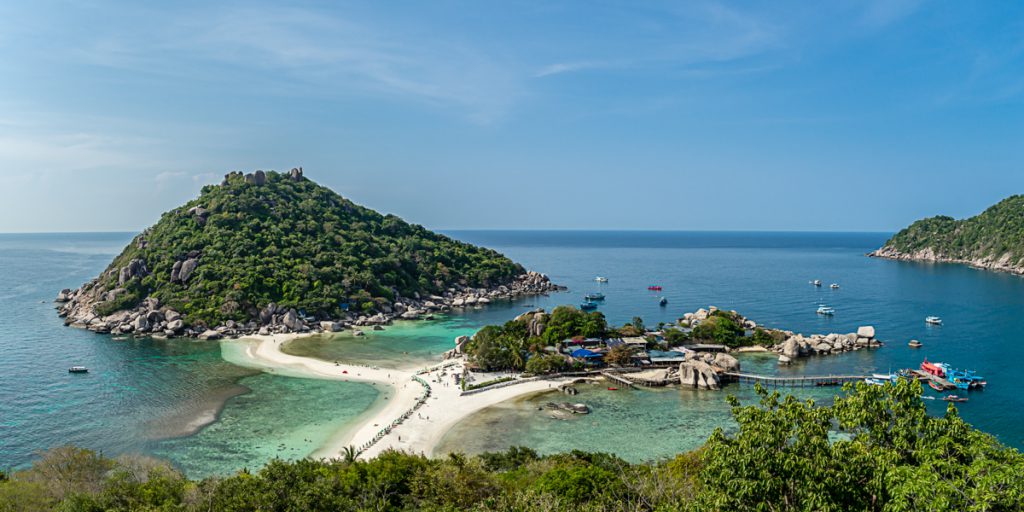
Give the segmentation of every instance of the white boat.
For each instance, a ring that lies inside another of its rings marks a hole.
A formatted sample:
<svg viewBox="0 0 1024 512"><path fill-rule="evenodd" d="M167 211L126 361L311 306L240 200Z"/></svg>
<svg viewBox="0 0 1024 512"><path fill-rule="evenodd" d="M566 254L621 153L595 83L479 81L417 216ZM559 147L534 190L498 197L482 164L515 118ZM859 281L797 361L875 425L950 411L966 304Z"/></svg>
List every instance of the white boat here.
<svg viewBox="0 0 1024 512"><path fill-rule="evenodd" d="M841 288L840 287L837 283L832 283L831 285L830 283L830 288L834 290L837 289Z"/></svg>
<svg viewBox="0 0 1024 512"><path fill-rule="evenodd" d="M86 373L88 372L88 368L84 366L71 366L68 370L69 373Z"/></svg>
<svg viewBox="0 0 1024 512"><path fill-rule="evenodd" d="M868 384L880 386L884 385L887 381L878 379L876 378L870 377L864 379L864 382L868 383Z"/></svg>
<svg viewBox="0 0 1024 512"><path fill-rule="evenodd" d="M833 307L822 304L820 304L816 312L820 315L825 315L830 316L835 314L835 310Z"/></svg>
<svg viewBox="0 0 1024 512"><path fill-rule="evenodd" d="M606 277L598 276L596 278L595 276L595 281L601 283L607 283L608 281L608 279Z"/></svg>
<svg viewBox="0 0 1024 512"><path fill-rule="evenodd" d="M814 280L809 283L817 287L820 287L822 284L821 280L817 279Z"/></svg>
<svg viewBox="0 0 1024 512"><path fill-rule="evenodd" d="M942 320L940 317L936 316L928 316L925 320L926 323L934 325L940 325L942 324Z"/></svg>
<svg viewBox="0 0 1024 512"><path fill-rule="evenodd" d="M871 375L871 378L880 381L887 382L885 381L893 382L897 380L897 376L893 374L885 374L875 373Z"/></svg>

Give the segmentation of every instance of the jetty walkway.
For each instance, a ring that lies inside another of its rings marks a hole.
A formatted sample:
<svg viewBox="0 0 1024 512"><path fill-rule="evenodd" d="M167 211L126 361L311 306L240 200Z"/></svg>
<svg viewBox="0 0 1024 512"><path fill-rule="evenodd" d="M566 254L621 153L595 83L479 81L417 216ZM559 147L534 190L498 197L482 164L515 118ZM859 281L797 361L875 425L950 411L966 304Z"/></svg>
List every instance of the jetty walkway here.
<svg viewBox="0 0 1024 512"><path fill-rule="evenodd" d="M613 373L605 371L599 373L606 378L613 381L625 386L635 388L637 387L636 383Z"/></svg>
<svg viewBox="0 0 1024 512"><path fill-rule="evenodd" d="M860 375L839 375L817 376L797 376L789 377L771 376L734 372L727 372L722 374L723 381L752 384L759 383L767 387L803 387L826 386L838 386L850 382L862 381L870 376Z"/></svg>

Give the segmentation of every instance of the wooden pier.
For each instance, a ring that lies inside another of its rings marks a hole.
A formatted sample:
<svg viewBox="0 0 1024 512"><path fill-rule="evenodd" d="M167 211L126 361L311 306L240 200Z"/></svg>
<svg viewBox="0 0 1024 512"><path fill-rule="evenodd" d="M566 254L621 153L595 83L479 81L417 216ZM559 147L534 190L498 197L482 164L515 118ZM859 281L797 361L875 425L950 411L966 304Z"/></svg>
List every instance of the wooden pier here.
<svg viewBox="0 0 1024 512"><path fill-rule="evenodd" d="M806 387L839 386L848 382L855 382L862 381L870 376L858 375L800 376L789 377L779 376L771 376L733 372L727 372L722 374L723 381L753 384L758 383L766 387Z"/></svg>
<svg viewBox="0 0 1024 512"><path fill-rule="evenodd" d="M936 376L920 370L915 370L913 369L909 371L920 381L933 381L945 390L958 389L955 384L944 378Z"/></svg>
<svg viewBox="0 0 1024 512"><path fill-rule="evenodd" d="M622 385L635 388L636 384L633 382L620 376L614 374L610 372L603 371L599 373L606 378L612 381L622 384Z"/></svg>

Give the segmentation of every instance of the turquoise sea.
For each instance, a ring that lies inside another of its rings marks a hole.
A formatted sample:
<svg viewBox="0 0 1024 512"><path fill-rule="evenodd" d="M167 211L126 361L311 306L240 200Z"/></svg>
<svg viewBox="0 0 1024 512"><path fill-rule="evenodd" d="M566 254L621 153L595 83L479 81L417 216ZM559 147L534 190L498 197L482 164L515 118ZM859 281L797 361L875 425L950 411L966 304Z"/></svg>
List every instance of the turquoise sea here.
<svg viewBox="0 0 1024 512"><path fill-rule="evenodd" d="M988 378L989 387L960 406L962 416L1012 446L1024 449L1024 426L1019 422L1024 396L1016 392L1017 364L1024 355L1017 319L1024 318L1024 279L957 266L883 261L863 256L889 237L879 233L795 233L466 231L449 233L454 237L491 247L569 287L570 291L466 312L430 322L399 324L361 339L343 335L298 340L287 350L308 356L414 367L439 358L458 334L469 334L484 324L505 321L529 308L579 302L583 293L599 289L608 296L601 310L616 324L640 315L649 326L709 305L735 309L762 324L804 332L850 332L859 325L874 324L881 339L891 342L881 349L807 360L788 368L778 368L771 358L744 357L745 366L769 372L818 374L880 371L918 365L923 357L977 370ZM0 235L0 468L29 464L35 451L70 442L110 453L143 452L169 459L193 476L221 474L245 467L257 467L274 457L301 458L377 402L379 394L374 386L263 374L225 362L218 343L177 340L116 339L64 327L50 302L59 289L77 286L98 274L132 234ZM580 418L554 418L536 409L550 397L527 397L484 411L455 427L442 448L477 451L524 443L546 452L575 448L614 451L637 461L696 447L716 425L730 426L723 394L677 390L611 392L591 385L577 399L593 406L594 414ZM838 309L834 318L821 318L813 312L820 301ZM91 367L88 375L69 375L65 369L75 363ZM931 328L922 321L927 314L943 316L944 326ZM808 285L811 278L842 285L838 291ZM750 389L732 385L727 391L749 399ZM815 398L828 401L830 390L805 390ZM912 351L905 344L911 337L923 341L924 348ZM946 403L935 401L929 410L940 415ZM663 285L662 293L647 292L648 284ZM606 285L593 282L597 274L610 278ZM661 295L670 301L664 309L656 303Z"/></svg>

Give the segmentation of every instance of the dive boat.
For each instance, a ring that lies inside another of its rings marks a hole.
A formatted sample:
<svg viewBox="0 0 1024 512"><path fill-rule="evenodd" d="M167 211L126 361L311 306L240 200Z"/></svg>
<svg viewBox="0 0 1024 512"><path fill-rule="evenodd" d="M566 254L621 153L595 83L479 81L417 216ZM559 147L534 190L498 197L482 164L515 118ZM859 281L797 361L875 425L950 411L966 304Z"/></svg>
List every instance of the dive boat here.
<svg viewBox="0 0 1024 512"><path fill-rule="evenodd" d="M817 309L817 314L822 315L831 316L835 314L835 310L833 307L822 304L820 304Z"/></svg>
<svg viewBox="0 0 1024 512"><path fill-rule="evenodd" d="M86 373L89 371L87 367L83 366L79 366L75 365L77 366L71 366L68 370L69 373Z"/></svg>
<svg viewBox="0 0 1024 512"><path fill-rule="evenodd" d="M817 279L810 281L809 283L817 287L820 287L822 284L821 280Z"/></svg>
<svg viewBox="0 0 1024 512"><path fill-rule="evenodd" d="M596 310L598 306L597 304L593 302L587 301L588 302L584 302L579 305L579 309L583 311L589 311Z"/></svg>
<svg viewBox="0 0 1024 512"><path fill-rule="evenodd" d="M940 317L936 316L928 316L925 320L926 324L936 325L940 325L942 324L942 320Z"/></svg>
<svg viewBox="0 0 1024 512"><path fill-rule="evenodd" d="M595 276L595 281L601 283L607 283L608 281L608 279L606 277L598 276L596 278Z"/></svg>
<svg viewBox="0 0 1024 512"><path fill-rule="evenodd" d="M651 291L660 291L662 290L662 286L658 285L649 285L647 289Z"/></svg>
<svg viewBox="0 0 1024 512"><path fill-rule="evenodd" d="M601 293L592 293L584 296L584 299L589 302L605 300L605 295Z"/></svg>
<svg viewBox="0 0 1024 512"><path fill-rule="evenodd" d="M948 396L944 396L940 399L942 400L950 402L964 402L968 401L968 397L962 397L955 395L946 395Z"/></svg>
<svg viewBox="0 0 1024 512"><path fill-rule="evenodd" d="M927 373L941 378L945 378L946 376L945 370L943 368L941 363L937 364L928 362L926 358L921 364L920 367L921 370Z"/></svg>
<svg viewBox="0 0 1024 512"><path fill-rule="evenodd" d="M831 283L830 286L831 289L835 290L840 288L840 286L836 283Z"/></svg>
<svg viewBox="0 0 1024 512"><path fill-rule="evenodd" d="M908 342L908 346L912 348L919 348L923 346L923 345L920 341L916 340L911 340Z"/></svg>
<svg viewBox="0 0 1024 512"><path fill-rule="evenodd" d="M668 302L667 298L663 297L662 296L659 302L659 305L663 307L667 305L668 303Z"/></svg>

